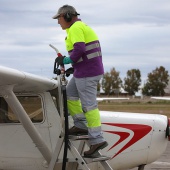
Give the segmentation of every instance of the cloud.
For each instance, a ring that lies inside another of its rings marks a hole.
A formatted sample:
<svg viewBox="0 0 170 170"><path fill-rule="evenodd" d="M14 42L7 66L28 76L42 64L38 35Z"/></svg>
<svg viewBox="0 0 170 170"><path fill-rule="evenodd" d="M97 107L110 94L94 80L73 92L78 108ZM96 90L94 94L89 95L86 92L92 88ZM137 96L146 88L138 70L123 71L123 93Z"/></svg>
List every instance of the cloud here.
<svg viewBox="0 0 170 170"><path fill-rule="evenodd" d="M67 55L64 42L66 32L61 29L56 20L52 20L52 16L56 14L58 8L66 3L74 6L80 14L80 18L94 29L99 36L102 48L103 58L103 62L105 67L105 71L109 71L113 66L120 72L123 79L128 69L139 68L141 72L143 81L147 78L147 74L159 66L163 66L170 72L169 63L170 65L170 47L170 0L121 0L105 0L107 1L100 0L88 1L66 0L65 1L41 0L33 1L35 0L1 0L0 5L0 16L1 20L0 25L0 61L2 65L37 74L44 75L50 78L54 75L52 72L54 59L56 55L54 50L49 47L49 44L53 44L65 55Z"/></svg>

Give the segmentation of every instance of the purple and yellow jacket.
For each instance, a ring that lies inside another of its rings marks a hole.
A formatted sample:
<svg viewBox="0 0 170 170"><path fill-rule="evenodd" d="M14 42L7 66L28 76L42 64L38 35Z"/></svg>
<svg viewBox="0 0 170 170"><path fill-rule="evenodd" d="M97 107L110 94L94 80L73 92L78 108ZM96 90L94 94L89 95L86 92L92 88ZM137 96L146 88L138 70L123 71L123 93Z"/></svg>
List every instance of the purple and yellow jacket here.
<svg viewBox="0 0 170 170"><path fill-rule="evenodd" d="M74 71L74 77L78 78L91 77L101 75L105 72L104 71L102 60L102 55L101 50L100 43L96 34L91 28L80 20L78 20L72 24L67 30L66 28L67 36L65 40L66 46L66 48L69 54L70 58L73 62L72 67L73 65Z"/></svg>

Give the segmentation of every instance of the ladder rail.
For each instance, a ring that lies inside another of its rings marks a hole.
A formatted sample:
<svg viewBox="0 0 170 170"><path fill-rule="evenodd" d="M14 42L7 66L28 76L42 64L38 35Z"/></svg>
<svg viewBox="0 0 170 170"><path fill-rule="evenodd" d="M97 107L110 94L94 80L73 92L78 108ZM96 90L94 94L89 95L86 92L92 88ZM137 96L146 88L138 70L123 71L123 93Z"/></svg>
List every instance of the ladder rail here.
<svg viewBox="0 0 170 170"><path fill-rule="evenodd" d="M102 160L100 161L101 160L97 161L100 162L104 169L107 170L113 170L113 169L110 165L107 160ZM102 155L99 150L97 153L98 156L102 156ZM86 140L87 145L90 146L88 142Z"/></svg>
<svg viewBox="0 0 170 170"><path fill-rule="evenodd" d="M76 148L70 140L69 141L69 149L70 151L74 157L76 162L78 163L81 168L83 168L83 170L90 170L85 161Z"/></svg>
<svg viewBox="0 0 170 170"><path fill-rule="evenodd" d="M108 162L109 161L100 161L100 162L105 169L106 170L113 170L113 169Z"/></svg>
<svg viewBox="0 0 170 170"><path fill-rule="evenodd" d="M78 150L78 152L82 155L85 145L85 141L83 140L81 141L80 142L80 143L77 150ZM68 167L72 167L70 169L78 170L79 166L80 165L76 162L72 162L70 163L69 163Z"/></svg>

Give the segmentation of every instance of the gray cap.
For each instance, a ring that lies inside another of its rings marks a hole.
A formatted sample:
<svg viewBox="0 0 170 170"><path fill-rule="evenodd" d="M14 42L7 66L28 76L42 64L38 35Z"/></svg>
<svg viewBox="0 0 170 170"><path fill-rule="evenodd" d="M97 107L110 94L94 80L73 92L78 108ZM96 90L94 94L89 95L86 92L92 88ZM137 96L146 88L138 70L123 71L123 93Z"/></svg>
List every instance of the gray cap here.
<svg viewBox="0 0 170 170"><path fill-rule="evenodd" d="M63 5L65 6L60 7L58 10L57 14L52 17L53 19L57 19L61 14L64 14L69 13L75 16L79 15L81 15L77 13L75 8L73 6L67 5Z"/></svg>

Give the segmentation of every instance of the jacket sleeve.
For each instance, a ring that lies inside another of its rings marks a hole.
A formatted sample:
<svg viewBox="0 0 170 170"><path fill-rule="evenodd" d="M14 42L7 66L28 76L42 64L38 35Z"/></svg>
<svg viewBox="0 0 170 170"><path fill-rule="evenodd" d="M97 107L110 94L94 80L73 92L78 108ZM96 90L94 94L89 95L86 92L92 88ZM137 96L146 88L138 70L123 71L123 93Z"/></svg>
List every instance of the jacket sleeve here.
<svg viewBox="0 0 170 170"><path fill-rule="evenodd" d="M74 48L70 56L71 60L75 63L85 54L85 48L86 50L85 45L85 43L83 42L78 42L74 44Z"/></svg>

